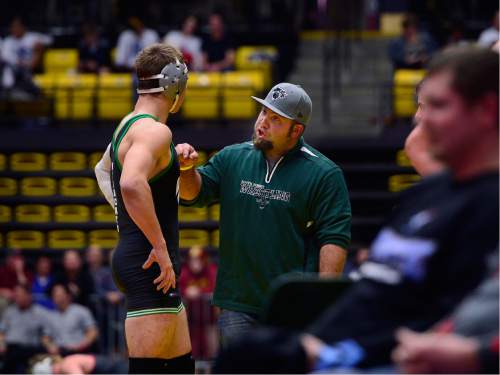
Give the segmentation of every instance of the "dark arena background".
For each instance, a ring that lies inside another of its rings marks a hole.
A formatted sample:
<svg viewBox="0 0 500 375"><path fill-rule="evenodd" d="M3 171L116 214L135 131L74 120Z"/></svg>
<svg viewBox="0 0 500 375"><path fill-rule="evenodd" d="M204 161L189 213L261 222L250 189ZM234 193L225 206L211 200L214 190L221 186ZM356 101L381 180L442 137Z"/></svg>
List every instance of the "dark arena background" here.
<svg viewBox="0 0 500 375"><path fill-rule="evenodd" d="M404 151L404 142L413 127L413 117L417 109L415 89L425 73L427 60L440 49L458 44L495 43L479 38L484 30L498 25L498 1L480 0L247 0L171 0L71 0L3 1L0 16L0 251L2 259L0 277L0 366L8 365L9 321L4 314L17 300L15 288L20 282L29 287L34 302L53 312L55 308L49 288L56 280L65 280L74 294L72 300L88 308L98 333L80 352L97 354L119 364L127 359L123 319L126 311L124 297L113 284L109 266L109 258L118 238L114 213L97 186L94 169L111 139L113 132L123 116L132 111L137 95L132 60L142 47L124 39L135 33L148 33L150 42L175 42L183 30L201 44L182 50L190 67L186 98L180 112L167 119L175 144L187 142L200 151L199 165L226 146L251 140L254 124L261 108L250 96L264 97L273 85L282 81L302 85L313 101L312 117L304 136L307 142L337 164L344 173L352 209L352 238L344 271L346 277L355 272L366 257L370 244L397 202L400 193L421 180ZM179 207L180 245L183 269L179 284L186 305L197 373L208 373L218 351L217 308L210 304L219 258L219 205L203 208ZM210 49L211 15L220 14L226 42L214 48L232 55L227 65L219 69L204 64L202 47ZM414 22L419 33L425 34L417 57L410 62L398 60L398 41L404 40L409 21ZM6 367L11 372L29 372L29 356L22 356ZM186 25L189 15L194 23Z"/></svg>

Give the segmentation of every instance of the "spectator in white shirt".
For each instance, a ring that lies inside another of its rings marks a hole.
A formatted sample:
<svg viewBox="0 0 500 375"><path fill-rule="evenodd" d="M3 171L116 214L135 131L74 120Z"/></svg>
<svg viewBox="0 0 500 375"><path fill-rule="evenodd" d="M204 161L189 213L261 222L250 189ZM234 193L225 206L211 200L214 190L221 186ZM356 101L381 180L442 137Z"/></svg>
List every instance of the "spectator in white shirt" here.
<svg viewBox="0 0 500 375"><path fill-rule="evenodd" d="M125 30L120 34L117 45L116 50L115 64L117 68L124 70L132 71L134 66L136 56L139 51L150 45L158 42L159 37L156 31L145 27L144 23L138 16L133 16L128 19L129 29Z"/></svg>
<svg viewBox="0 0 500 375"><path fill-rule="evenodd" d="M52 297L53 301L56 306L56 311L52 313L52 338L57 349L55 354L59 353L64 355L78 353L84 353L91 350L98 337L98 331L96 323L89 308L72 302L72 297L69 288L63 284L55 284L52 289Z"/></svg>
<svg viewBox="0 0 500 375"><path fill-rule="evenodd" d="M14 86L20 75L28 76L35 71L41 71L42 67L43 48L53 42L51 37L40 33L27 31L22 19L16 16L11 23L10 28L10 35L6 37L2 44L1 55L1 59L6 66L3 72L2 83L3 87L8 88Z"/></svg>
<svg viewBox="0 0 500 375"><path fill-rule="evenodd" d="M499 39L499 12L497 11L493 19L492 24L489 28L485 29L480 35L478 42L479 45L489 48L493 46Z"/></svg>
<svg viewBox="0 0 500 375"><path fill-rule="evenodd" d="M47 339L50 331L50 324L49 311L42 307L33 303L31 291L28 286L19 284L14 288L14 303L7 308L0 322L0 353L4 362L3 373L24 373L29 358L38 353L45 353L49 348Z"/></svg>
<svg viewBox="0 0 500 375"><path fill-rule="evenodd" d="M183 21L181 30L173 30L167 33L167 34L164 38L163 42L176 48L182 52L184 59L190 70L201 70L203 61L201 47L202 39L195 35L198 23L197 17L190 15Z"/></svg>

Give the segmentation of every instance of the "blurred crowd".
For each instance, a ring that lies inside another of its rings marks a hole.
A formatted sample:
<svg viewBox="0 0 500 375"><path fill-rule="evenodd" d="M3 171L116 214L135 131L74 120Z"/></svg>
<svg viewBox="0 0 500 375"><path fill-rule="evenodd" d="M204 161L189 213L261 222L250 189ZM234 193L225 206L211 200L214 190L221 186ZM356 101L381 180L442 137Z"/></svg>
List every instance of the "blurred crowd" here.
<svg viewBox="0 0 500 375"><path fill-rule="evenodd" d="M120 33L115 46L102 34L98 25L89 22L82 25L78 45L79 56L78 71L82 73L121 72L132 72L136 55L142 49L154 43L163 41L174 46L182 52L190 70L195 71L220 72L234 69L236 46L231 34L227 29L224 17L221 13L213 12L208 17L204 33L200 32L200 20L195 15L188 15L176 29L171 30L162 37L157 31L147 27L143 19L138 16L130 16L127 21L127 28ZM43 73L43 56L44 50L52 45L54 37L30 30L21 17L16 17L10 23L9 34L0 43L0 86L6 90L12 89L29 94L37 94L37 88L31 80L32 73Z"/></svg>
<svg viewBox="0 0 500 375"><path fill-rule="evenodd" d="M418 17L413 14L406 14L403 19L401 25L402 33L401 37L395 40L390 44L388 53L391 61L395 69L423 69L436 51L437 53L439 47L447 47L458 46L470 43L476 43L483 47L490 48L499 40L499 17L498 10L492 18L490 26L481 32L477 40L466 39L464 26L459 22L454 22L449 30L448 37L444 46L439 46L434 36L427 30L420 25Z"/></svg>
<svg viewBox="0 0 500 375"><path fill-rule="evenodd" d="M53 358L67 359L61 366L89 361L95 361L96 357L109 362L111 357L124 359L124 347L119 347L110 332L109 325L121 325L125 314L123 294L116 289L108 263L109 253L96 246L90 246L83 254L76 250L65 250L61 257L45 255L27 258L22 250L9 250L0 269L0 361L3 373L26 373L31 360L37 355L44 354ZM217 345L213 324L216 313L210 304L211 294L215 284L216 266L203 248L193 247L187 254L179 282L189 313L190 328L193 344L193 355L197 358L209 358L214 356ZM117 370L124 370L119 361L114 361ZM123 331L119 329L118 334L123 336ZM114 371L114 366L106 371Z"/></svg>
<svg viewBox="0 0 500 375"><path fill-rule="evenodd" d="M156 30L149 28L141 17L133 15L127 18L127 28L120 33L114 46L99 26L90 22L84 23L81 27L78 45L79 57L78 72L85 73L116 72L132 72L134 61L138 51L154 43L163 41L176 47L182 52L191 71L220 72L234 69L236 44L222 12L213 12L206 17L206 22L202 23L201 18L189 13L179 25L162 36ZM30 30L21 17L16 17L11 21L8 34L0 43L0 86L14 95L38 95L38 89L31 79L32 73L43 73L43 54L45 49L51 47L54 41L52 36ZM402 35L390 43L388 55L395 69L422 69L440 46L431 32L421 25L417 16L413 14L406 14L402 22ZM453 22L448 31L448 36L445 41L445 46L449 46L475 42L483 46L491 46L498 41L499 30L498 11L492 18L491 25L482 32L476 40L466 39L463 23Z"/></svg>

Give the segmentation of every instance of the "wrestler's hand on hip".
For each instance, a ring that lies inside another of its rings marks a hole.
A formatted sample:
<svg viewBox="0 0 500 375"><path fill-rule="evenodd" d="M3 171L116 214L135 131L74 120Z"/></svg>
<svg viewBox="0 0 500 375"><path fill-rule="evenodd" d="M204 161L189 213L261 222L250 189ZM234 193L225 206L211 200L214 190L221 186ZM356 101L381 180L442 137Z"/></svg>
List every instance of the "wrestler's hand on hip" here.
<svg viewBox="0 0 500 375"><path fill-rule="evenodd" d="M186 168L195 165L198 158L198 154L194 147L189 144L185 143L181 144L179 144L175 147L178 157L181 169L182 168Z"/></svg>
<svg viewBox="0 0 500 375"><path fill-rule="evenodd" d="M171 287L175 288L176 285L175 274L171 261L169 257L168 252L166 245L153 248L150 253L148 258L141 268L148 269L152 264L156 262L159 266L161 271L159 276L154 280L154 284L157 285L157 291L161 290L165 295Z"/></svg>

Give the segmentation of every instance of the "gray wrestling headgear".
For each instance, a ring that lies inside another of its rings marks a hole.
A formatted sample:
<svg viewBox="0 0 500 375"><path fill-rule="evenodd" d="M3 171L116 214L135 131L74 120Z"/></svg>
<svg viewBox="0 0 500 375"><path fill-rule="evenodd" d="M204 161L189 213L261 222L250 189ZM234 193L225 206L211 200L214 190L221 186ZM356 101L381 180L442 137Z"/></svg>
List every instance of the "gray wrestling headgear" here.
<svg viewBox="0 0 500 375"><path fill-rule="evenodd" d="M157 93L162 92L170 99L174 100L171 109L175 107L181 95L184 91L186 87L188 78L188 69L185 63L181 63L177 58L175 63L169 63L163 68L159 74L143 78L139 78L137 93L142 94Z"/></svg>

